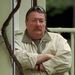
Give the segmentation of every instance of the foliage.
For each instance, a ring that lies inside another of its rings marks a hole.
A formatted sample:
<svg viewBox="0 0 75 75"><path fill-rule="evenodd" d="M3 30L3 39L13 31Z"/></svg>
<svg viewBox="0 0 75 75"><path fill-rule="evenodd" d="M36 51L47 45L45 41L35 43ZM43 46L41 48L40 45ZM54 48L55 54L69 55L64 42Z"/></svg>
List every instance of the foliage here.
<svg viewBox="0 0 75 75"><path fill-rule="evenodd" d="M48 13L53 16L54 15L60 13L61 13L68 8L73 5L73 0L46 0L46 10L50 12Z"/></svg>

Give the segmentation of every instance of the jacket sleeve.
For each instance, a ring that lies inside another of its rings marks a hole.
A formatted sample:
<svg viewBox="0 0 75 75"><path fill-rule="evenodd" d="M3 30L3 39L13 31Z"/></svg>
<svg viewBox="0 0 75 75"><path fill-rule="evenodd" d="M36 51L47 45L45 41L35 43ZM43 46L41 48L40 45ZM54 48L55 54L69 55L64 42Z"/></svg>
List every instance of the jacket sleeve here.
<svg viewBox="0 0 75 75"><path fill-rule="evenodd" d="M30 53L25 50L25 48L23 48L23 43L15 40L15 49L14 53L16 57L20 63L22 65L23 69L33 69L35 67L37 59L37 54L35 53Z"/></svg>
<svg viewBox="0 0 75 75"><path fill-rule="evenodd" d="M57 39L56 42L56 50L57 50L54 58L52 58L49 60L43 63L44 67L45 67L46 71L48 74L49 75L57 73L61 73L65 72L69 70L71 66L71 51L70 47L67 42L62 36L58 35L58 38L55 39Z"/></svg>

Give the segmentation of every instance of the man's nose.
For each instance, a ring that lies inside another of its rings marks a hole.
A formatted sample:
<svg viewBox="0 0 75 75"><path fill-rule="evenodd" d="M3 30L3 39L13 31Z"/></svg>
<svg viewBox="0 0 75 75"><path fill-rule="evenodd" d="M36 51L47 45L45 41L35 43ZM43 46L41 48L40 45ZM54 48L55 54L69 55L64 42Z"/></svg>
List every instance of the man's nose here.
<svg viewBox="0 0 75 75"><path fill-rule="evenodd" d="M40 26L40 21L38 19L36 22L36 25Z"/></svg>

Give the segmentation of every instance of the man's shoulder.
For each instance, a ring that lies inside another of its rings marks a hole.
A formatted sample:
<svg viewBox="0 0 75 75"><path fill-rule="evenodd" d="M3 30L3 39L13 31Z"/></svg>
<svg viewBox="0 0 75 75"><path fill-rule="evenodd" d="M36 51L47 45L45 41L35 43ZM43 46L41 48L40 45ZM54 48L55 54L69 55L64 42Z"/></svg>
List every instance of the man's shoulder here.
<svg viewBox="0 0 75 75"><path fill-rule="evenodd" d="M53 32L49 32L47 33L51 36L62 36L60 35L62 34Z"/></svg>
<svg viewBox="0 0 75 75"><path fill-rule="evenodd" d="M62 35L59 33L52 32L48 32L49 36L52 38L63 38L64 39Z"/></svg>
<svg viewBox="0 0 75 75"><path fill-rule="evenodd" d="M15 31L15 35L14 38L20 41L22 40L24 33L24 31L18 30L19 31Z"/></svg>

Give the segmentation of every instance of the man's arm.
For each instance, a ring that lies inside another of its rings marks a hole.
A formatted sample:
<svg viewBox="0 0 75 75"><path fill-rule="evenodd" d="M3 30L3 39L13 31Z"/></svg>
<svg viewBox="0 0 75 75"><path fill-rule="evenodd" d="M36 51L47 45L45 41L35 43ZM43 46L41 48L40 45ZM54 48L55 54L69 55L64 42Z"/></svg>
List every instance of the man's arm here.
<svg viewBox="0 0 75 75"><path fill-rule="evenodd" d="M40 64L54 57L54 55L50 54L38 54L37 59L37 60L36 64Z"/></svg>
<svg viewBox="0 0 75 75"><path fill-rule="evenodd" d="M68 72L68 71L71 67L71 49L69 45L65 39L59 35L58 34L56 40L55 44L56 50L57 50L55 55L54 58L52 58L49 60L45 62L43 62L43 66L45 67L46 72L50 75L54 73L61 73Z"/></svg>
<svg viewBox="0 0 75 75"><path fill-rule="evenodd" d="M37 57L37 61L34 69L32 70L42 71L46 71L45 68L42 63L54 57L54 55L50 54L39 54Z"/></svg>
<svg viewBox="0 0 75 75"><path fill-rule="evenodd" d="M43 54L31 53L26 51L24 47L23 49L23 43L19 41L15 40L15 51L14 52L16 57L21 64L23 68L24 66L24 69L34 69L37 64L41 64L41 63L46 61L50 59L52 56L53 55L47 54Z"/></svg>

